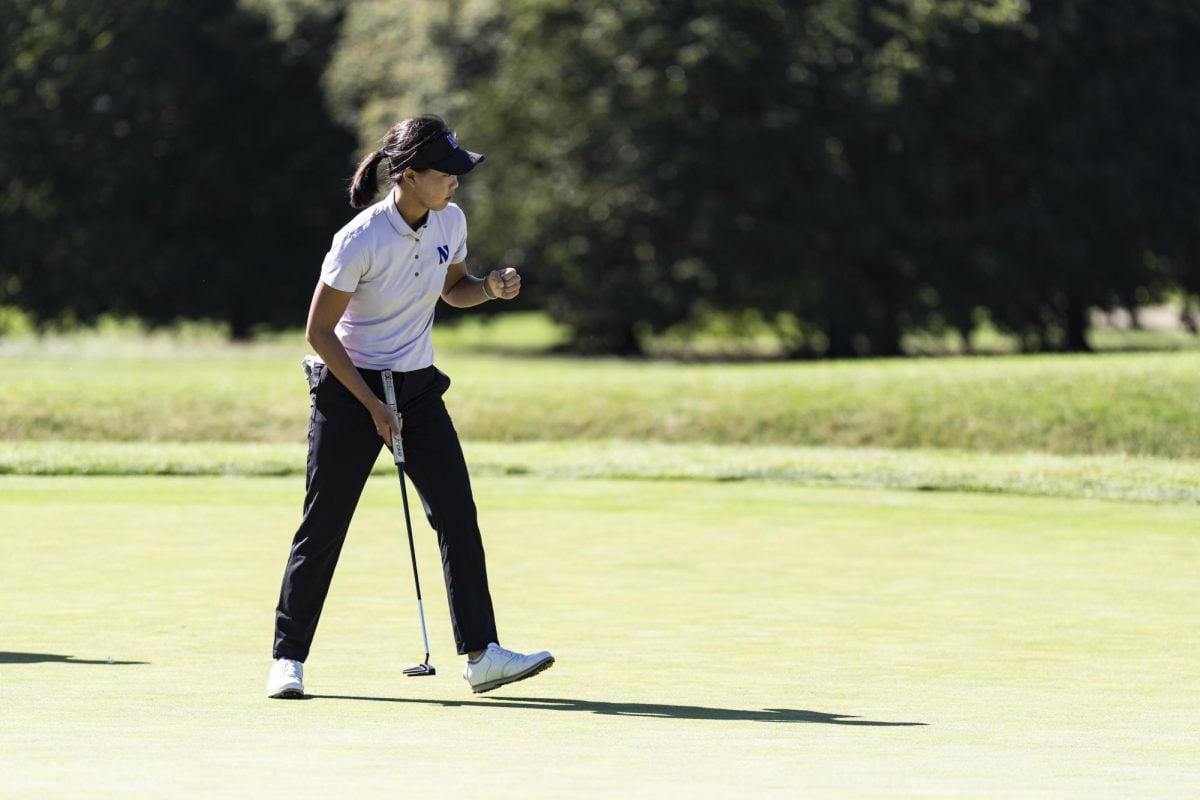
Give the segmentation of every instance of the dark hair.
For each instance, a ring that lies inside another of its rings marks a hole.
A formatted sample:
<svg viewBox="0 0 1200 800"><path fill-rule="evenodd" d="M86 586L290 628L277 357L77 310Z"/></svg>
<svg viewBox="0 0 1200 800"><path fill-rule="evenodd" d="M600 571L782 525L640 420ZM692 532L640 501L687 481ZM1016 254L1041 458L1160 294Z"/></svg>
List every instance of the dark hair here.
<svg viewBox="0 0 1200 800"><path fill-rule="evenodd" d="M405 170L409 166L420 147L439 136L452 133L446 123L439 117L432 115L423 115L401 121L392 127L384 138L383 146L365 157L360 163L350 183L349 192L351 206L355 208L365 208L373 202L379 190L377 172L378 165L386 159L388 176L394 184L398 184Z"/></svg>

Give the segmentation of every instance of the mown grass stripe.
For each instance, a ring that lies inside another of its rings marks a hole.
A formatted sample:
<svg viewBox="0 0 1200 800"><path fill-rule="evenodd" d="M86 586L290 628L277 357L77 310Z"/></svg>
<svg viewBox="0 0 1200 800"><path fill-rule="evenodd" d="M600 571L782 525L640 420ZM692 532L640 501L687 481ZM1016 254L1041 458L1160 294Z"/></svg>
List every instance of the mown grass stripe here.
<svg viewBox="0 0 1200 800"><path fill-rule="evenodd" d="M464 444L474 475L524 475L560 478L719 481L778 481L814 486L870 487L930 491L959 491L1176 503L1200 503L1200 460L1124 456L1059 456L1043 454L982 454L957 451L856 449L637 442L608 440L576 442L468 442ZM180 475L277 476L302 475L306 464L303 444L168 443L24 441L0 443L0 475ZM375 472L391 474L393 465L382 450Z"/></svg>

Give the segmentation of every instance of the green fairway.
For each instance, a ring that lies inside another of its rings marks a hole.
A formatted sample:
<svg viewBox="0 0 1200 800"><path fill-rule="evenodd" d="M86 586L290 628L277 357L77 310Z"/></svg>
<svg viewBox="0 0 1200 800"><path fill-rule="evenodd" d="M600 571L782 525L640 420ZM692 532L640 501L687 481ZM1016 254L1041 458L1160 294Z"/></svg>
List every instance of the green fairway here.
<svg viewBox="0 0 1200 800"><path fill-rule="evenodd" d="M1198 593L1200 527L1194 505L797 486L792 483L583 479L492 471L476 480L502 637L512 648L551 648L559 663L545 675L486 696L471 696L452 648L432 533L415 521L437 677L408 680L399 673L422 657L397 486L378 474L366 488L307 669L308 701L269 701L263 696L276 591L302 495L303 478L0 477L6 552L0 563L0 795L7 797L395 796L462 797L477 791L524 796L761 797L1186 797L1200 793Z"/></svg>
<svg viewBox="0 0 1200 800"><path fill-rule="evenodd" d="M1200 449L1195 407L1198 353L831 363L685 364L539 357L508 340L533 340L518 320L443 332L440 362L456 381L447 398L473 469L503 643L517 649L552 648L559 661L547 674L485 696L470 694L453 651L434 538L420 515L415 522L437 677L410 680L400 673L423 656L394 469L382 452L344 553L306 675L310 699L288 703L264 698L276 591L302 500L307 399L297 363L306 348L294 335L235 347L208 336L130 337L118 332L0 342L0 510L6 547L0 580L0 797L461 797L487 791L526 797L1180 797L1200 794L1200 644L1193 631L1200 614Z"/></svg>

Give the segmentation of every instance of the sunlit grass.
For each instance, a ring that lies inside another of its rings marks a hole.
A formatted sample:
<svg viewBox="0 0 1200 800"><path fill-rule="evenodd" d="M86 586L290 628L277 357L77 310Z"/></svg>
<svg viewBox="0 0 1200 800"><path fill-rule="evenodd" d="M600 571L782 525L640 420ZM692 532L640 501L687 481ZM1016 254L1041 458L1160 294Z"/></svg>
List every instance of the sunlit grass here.
<svg viewBox="0 0 1200 800"><path fill-rule="evenodd" d="M4 722L0 729L0 793L7 797L364 797L379 796L464 797L480 790L531 797L1033 797L1186 797L1194 794L1198 706L1195 571L1200 545L1194 508L1176 505L799 487L785 482L698 483L488 475L475 479L502 642L519 649L551 648L559 662L530 682L480 697L469 693L450 637L434 535L418 514L415 528L436 677L408 680L400 671L423 658L395 475L370 480L348 540L305 673L310 701L269 701L264 696L274 600L303 495L303 478L0 478L0 505L13 527L0 568L0 607L5 609L0 661Z"/></svg>
<svg viewBox="0 0 1200 800"><path fill-rule="evenodd" d="M466 439L525 441L596 439L824 447L848 447L1200 457L1200 417L1193 410L1200 391L1200 352L860 361L687 364L648 360L590 359L520 355L499 321L452 331L439 345L438 364L455 382L446 399L459 431ZM204 337L100 335L77 340L0 340L0 440L221 441L259 443L304 442L309 400L299 362L308 349L299 333L250 344L229 344ZM553 338L553 328L525 319L526 335Z"/></svg>
<svg viewBox="0 0 1200 800"><path fill-rule="evenodd" d="M620 479L631 480L787 482L798 485L884 488L926 491L959 491L1176 503L1200 503L1200 460L1113 456L1057 456L1037 453L991 454L930 450L909 451L599 440L595 441L509 442L467 441L464 446L473 474L534 476L550 479ZM280 476L305 474L304 444L168 443L61 441L20 441L0 444L0 475L173 475ZM394 474L390 452L384 449L376 462L375 475Z"/></svg>

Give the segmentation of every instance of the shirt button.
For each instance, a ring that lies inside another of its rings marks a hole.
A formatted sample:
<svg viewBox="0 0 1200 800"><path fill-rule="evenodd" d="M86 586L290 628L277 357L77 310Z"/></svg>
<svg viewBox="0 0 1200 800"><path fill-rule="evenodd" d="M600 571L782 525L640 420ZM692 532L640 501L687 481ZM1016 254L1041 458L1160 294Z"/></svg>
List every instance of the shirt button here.
<svg viewBox="0 0 1200 800"><path fill-rule="evenodd" d="M419 271L418 271L414 273L414 275L419 277Z"/></svg>

